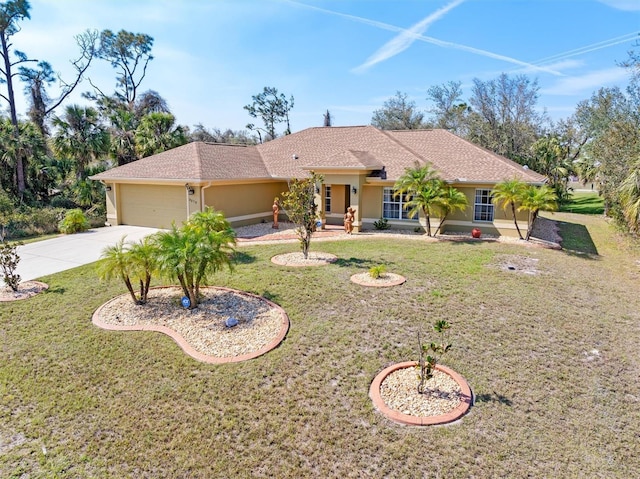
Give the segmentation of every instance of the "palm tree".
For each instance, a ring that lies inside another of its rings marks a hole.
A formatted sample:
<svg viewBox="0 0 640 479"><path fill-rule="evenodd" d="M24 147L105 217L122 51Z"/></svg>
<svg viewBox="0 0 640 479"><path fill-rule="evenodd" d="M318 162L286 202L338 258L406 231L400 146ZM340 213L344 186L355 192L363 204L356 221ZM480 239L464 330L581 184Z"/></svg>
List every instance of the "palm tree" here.
<svg viewBox="0 0 640 479"><path fill-rule="evenodd" d="M157 269L156 258L157 258L156 249L152 238L148 236L131 245L128 253L132 271L134 275L139 279L140 291L139 303L143 304L147 302L150 285L153 272Z"/></svg>
<svg viewBox="0 0 640 479"><path fill-rule="evenodd" d="M172 148L186 144L188 140L185 130L181 125L175 126L175 118L171 113L157 112L153 112L148 114L142 118L135 132L134 136L136 147L136 151L140 157L145 157L168 150Z"/></svg>
<svg viewBox="0 0 640 479"><path fill-rule="evenodd" d="M404 205L410 218L414 218L420 211L424 214L426 221L426 231L428 236L431 236L431 227L430 220L431 210L437 200L442 194L444 184L436 171L430 165L426 164L421 166L417 161L413 168L407 168L404 173L396 182L394 186L395 191L394 196L397 197L403 194L407 201Z"/></svg>
<svg viewBox="0 0 640 479"><path fill-rule="evenodd" d="M520 202L521 199L524 192L527 187L526 183L516 178L509 180L505 180L497 184L492 191L492 201L496 206L500 206L506 211L507 207L510 207L513 217L514 223L520 239L524 239L518 224L516 214L516 203Z"/></svg>
<svg viewBox="0 0 640 479"><path fill-rule="evenodd" d="M435 200L434 205L441 213L440 222L434 234L435 237L441 229L448 215L457 210L464 211L468 205L468 201L466 195L457 189L451 186L446 186L441 189L440 196Z"/></svg>
<svg viewBox="0 0 640 479"><path fill-rule="evenodd" d="M637 165L620 185L619 192L623 215L629 228L632 232L637 233L640 229L640 169Z"/></svg>
<svg viewBox="0 0 640 479"><path fill-rule="evenodd" d="M231 228L229 223L220 212L208 208L204 211L196 213L179 228L173 225L170 231L158 233L155 237L157 267L162 275L171 279L177 279L184 293L190 300L190 309L198 306L200 285L206 283L212 274L219 270L222 266L227 265L231 268L233 248L236 242L235 233Z"/></svg>
<svg viewBox="0 0 640 479"><path fill-rule="evenodd" d="M557 211L557 195L549 186L545 185L538 187L530 185L524 189L518 211L525 210L529 212L527 233L526 238L527 242L530 238L536 218L538 217L539 211Z"/></svg>
<svg viewBox="0 0 640 479"><path fill-rule="evenodd" d="M53 124L58 129L54 137L53 143L54 149L59 155L75 159L77 181L86 179L85 169L92 161L97 159L108 151L109 143L109 135L99 122L99 116L97 111L90 107L83 107L76 105L69 105L65 110L63 118L54 117Z"/></svg>
<svg viewBox="0 0 640 479"><path fill-rule="evenodd" d="M119 242L112 246L107 247L103 249L101 256L102 261L98 262L98 274L101 279L108 281L116 277L122 280L125 284L135 304L140 304L132 285L131 278L134 269L131 257L125 245L125 240L126 236L123 236Z"/></svg>

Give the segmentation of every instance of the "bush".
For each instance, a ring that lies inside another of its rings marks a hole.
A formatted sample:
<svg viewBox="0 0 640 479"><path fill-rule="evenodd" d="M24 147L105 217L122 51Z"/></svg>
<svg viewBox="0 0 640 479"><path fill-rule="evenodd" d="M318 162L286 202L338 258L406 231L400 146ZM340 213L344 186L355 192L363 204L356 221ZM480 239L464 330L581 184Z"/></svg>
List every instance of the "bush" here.
<svg viewBox="0 0 640 479"><path fill-rule="evenodd" d="M78 209L68 210L63 220L59 223L59 228L61 232L67 234L71 234L86 231L90 226L88 221L82 210Z"/></svg>
<svg viewBox="0 0 640 479"><path fill-rule="evenodd" d="M18 244L11 244L3 242L4 243L0 243L0 266L2 270L4 282L8 286L15 292L17 292L21 277L16 272L17 266L20 260L20 258L17 253L17 248Z"/></svg>
<svg viewBox="0 0 640 479"><path fill-rule="evenodd" d="M386 269L385 265L376 265L378 266L374 266L369 269L369 273L370 277L374 279L378 279L382 276L383 276L386 271Z"/></svg>
<svg viewBox="0 0 640 479"><path fill-rule="evenodd" d="M388 220L385 218L380 218L380 220L374 222L374 228L377 230L386 230L390 228L388 224Z"/></svg>
<svg viewBox="0 0 640 479"><path fill-rule="evenodd" d="M6 225L7 237L12 238L21 238L40 235L57 233L60 220L64 217L65 209L55 208L25 208L20 211L12 213L8 218Z"/></svg>

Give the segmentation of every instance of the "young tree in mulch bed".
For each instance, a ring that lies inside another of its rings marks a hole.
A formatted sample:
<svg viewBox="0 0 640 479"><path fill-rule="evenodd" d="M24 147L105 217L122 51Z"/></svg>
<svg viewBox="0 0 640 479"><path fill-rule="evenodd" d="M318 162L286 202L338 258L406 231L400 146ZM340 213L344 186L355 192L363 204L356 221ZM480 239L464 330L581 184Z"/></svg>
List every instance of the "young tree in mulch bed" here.
<svg viewBox="0 0 640 479"><path fill-rule="evenodd" d="M317 219L317 206L315 203L315 189L317 184L323 182L323 177L311 171L311 177L303 179L294 179L289 182L289 191L282 193L283 200L282 204L290 220L297 226L296 231L299 238L304 259L308 259L309 250L312 234L314 230Z"/></svg>

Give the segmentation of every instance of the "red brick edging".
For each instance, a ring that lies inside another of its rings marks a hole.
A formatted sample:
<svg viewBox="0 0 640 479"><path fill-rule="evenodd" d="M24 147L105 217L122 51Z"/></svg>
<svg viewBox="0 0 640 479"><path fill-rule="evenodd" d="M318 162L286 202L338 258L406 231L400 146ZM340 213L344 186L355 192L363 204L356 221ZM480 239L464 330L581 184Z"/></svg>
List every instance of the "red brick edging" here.
<svg viewBox="0 0 640 479"><path fill-rule="evenodd" d="M280 311L282 322L280 330L277 336L268 344L259 350L239 356L221 357L216 357L204 354L196 350L186 341L184 337L174 330L165 326L157 325L122 326L105 323L100 319L100 313L103 307L116 299L116 297L100 306L94 313L92 317L92 323L100 328L108 330L129 331L153 331L163 333L172 338L183 350L188 355L199 361L212 364L220 364L245 361L256 358L270 351L278 346L284 339L288 331L290 323L288 316L283 308L267 299L257 295L243 291L222 287L208 287L211 289L216 289L240 294L257 298L269 304L269 306ZM151 289L170 288L175 286L165 286L163 287L157 287ZM128 296L128 293L120 296Z"/></svg>
<svg viewBox="0 0 640 479"><path fill-rule="evenodd" d="M377 409L388 418L396 422L407 425L433 425L450 423L462 417L470 408L472 401L472 394L469 385L463 377L448 367L441 365L436 365L436 369L447 374L460 386L463 398L460 404L454 409L448 413L435 416L414 416L401 413L388 407L383 400L380 393L380 388L382 383L387 376L397 370L417 366L417 362L413 361L409 361L392 365L386 368L375 377L370 387L369 395Z"/></svg>
<svg viewBox="0 0 640 479"><path fill-rule="evenodd" d="M400 275L393 273L384 273L397 277L394 281L386 282L376 282L376 280L372 278L369 281L360 279L359 276L363 273L356 273L349 278L353 283L368 287L390 287L400 285L406 282L406 278Z"/></svg>

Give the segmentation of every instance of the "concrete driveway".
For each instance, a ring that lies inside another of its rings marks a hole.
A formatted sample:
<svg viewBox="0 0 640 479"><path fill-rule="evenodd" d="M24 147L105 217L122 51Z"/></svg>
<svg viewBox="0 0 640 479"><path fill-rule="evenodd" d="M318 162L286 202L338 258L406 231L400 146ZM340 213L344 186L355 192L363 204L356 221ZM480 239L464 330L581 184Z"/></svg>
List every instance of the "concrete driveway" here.
<svg viewBox="0 0 640 479"><path fill-rule="evenodd" d="M116 243L126 234L126 241L136 241L160 230L153 228L123 225L91 229L86 232L69 235L62 235L58 237L19 246L17 250L20 260L17 270L23 282L97 261L100 257L103 249Z"/></svg>

